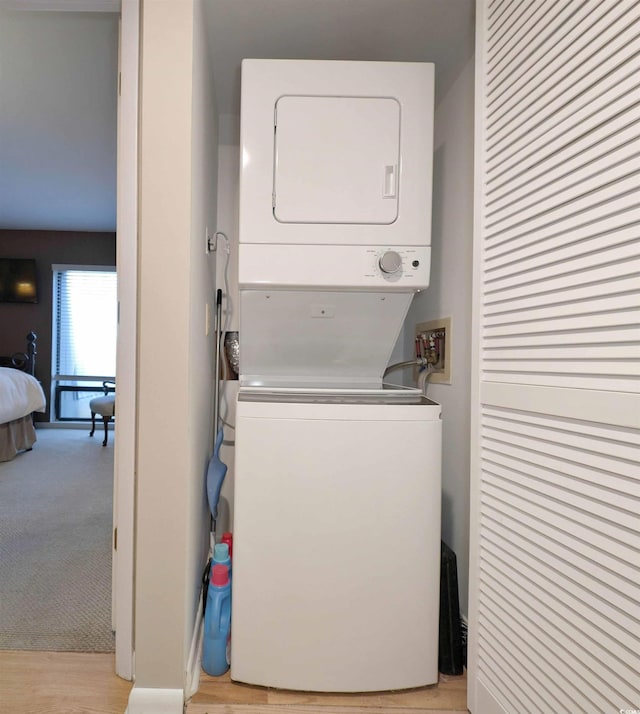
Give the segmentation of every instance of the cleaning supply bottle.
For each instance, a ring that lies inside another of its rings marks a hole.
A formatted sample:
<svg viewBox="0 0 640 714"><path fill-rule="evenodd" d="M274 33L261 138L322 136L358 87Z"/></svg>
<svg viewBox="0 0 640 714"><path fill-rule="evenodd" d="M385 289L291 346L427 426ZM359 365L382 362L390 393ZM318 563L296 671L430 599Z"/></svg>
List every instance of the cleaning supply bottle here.
<svg viewBox="0 0 640 714"><path fill-rule="evenodd" d="M224 565L228 568L229 576L231 578L231 559L228 544L223 542L215 545L214 547L212 563L212 567L216 565Z"/></svg>
<svg viewBox="0 0 640 714"><path fill-rule="evenodd" d="M222 535L221 542L227 544L229 549L229 555L232 559L233 555L233 551L232 544L233 542L232 537L232 533L230 532L224 532Z"/></svg>
<svg viewBox="0 0 640 714"><path fill-rule="evenodd" d="M231 613L231 587L228 566L219 564L214 564L211 569L211 576L207 596L207 605L205 610L202 666L205 672L213 676L223 675L229 668L230 663Z"/></svg>

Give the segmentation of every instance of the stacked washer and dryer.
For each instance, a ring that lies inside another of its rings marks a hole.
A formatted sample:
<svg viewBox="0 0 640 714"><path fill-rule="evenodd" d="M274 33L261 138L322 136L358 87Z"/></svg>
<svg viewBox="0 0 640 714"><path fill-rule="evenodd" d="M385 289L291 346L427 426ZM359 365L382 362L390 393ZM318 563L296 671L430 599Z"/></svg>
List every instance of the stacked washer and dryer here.
<svg viewBox="0 0 640 714"><path fill-rule="evenodd" d="M385 385L382 378L414 294L429 284L434 73L432 64L325 61L245 60L242 68L241 155L239 249L240 326L240 380L236 416L236 434L231 678L240 682L307 691L372 691L415 687L437 682L440 547L441 439L440 406L426 399L419 390Z"/></svg>

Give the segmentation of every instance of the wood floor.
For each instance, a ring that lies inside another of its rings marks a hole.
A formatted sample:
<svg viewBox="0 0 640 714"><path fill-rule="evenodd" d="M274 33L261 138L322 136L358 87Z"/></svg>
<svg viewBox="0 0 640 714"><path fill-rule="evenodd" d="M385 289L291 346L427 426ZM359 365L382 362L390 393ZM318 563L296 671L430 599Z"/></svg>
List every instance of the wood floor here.
<svg viewBox="0 0 640 714"><path fill-rule="evenodd" d="M456 677L441 675L439 685L411 690L385 693L336 695L332 694L316 694L286 691L237 684L232 682L228 676L213 678L203 674L200 681L200 689L187 705L186 714L283 714L467 714L466 699L466 675Z"/></svg>
<svg viewBox="0 0 640 714"><path fill-rule="evenodd" d="M102 654L0 651L0 714L124 714L132 684L114 675L114 654ZM336 695L293 692L236 684L228 676L213 678L202 673L199 692L187 703L186 714L313 714L466 714L466 676L456 677L441 676L438 685L408 691L359 695Z"/></svg>
<svg viewBox="0 0 640 714"><path fill-rule="evenodd" d="M0 651L0 713L5 714L124 714L132 684L114 675L115 663L113 654L64 653L52 652Z"/></svg>

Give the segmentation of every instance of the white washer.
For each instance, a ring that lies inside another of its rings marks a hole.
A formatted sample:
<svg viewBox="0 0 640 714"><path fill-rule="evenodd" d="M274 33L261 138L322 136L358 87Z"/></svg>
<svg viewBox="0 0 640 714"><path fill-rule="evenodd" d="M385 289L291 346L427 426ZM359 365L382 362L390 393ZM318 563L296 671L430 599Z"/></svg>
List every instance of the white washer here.
<svg viewBox="0 0 640 714"><path fill-rule="evenodd" d="M414 393L379 390L277 390L241 388L237 408L236 437L241 446L236 455L231 678L252 684L311 691L371 691L408 688L435 683L438 677L438 617L439 607L441 407Z"/></svg>

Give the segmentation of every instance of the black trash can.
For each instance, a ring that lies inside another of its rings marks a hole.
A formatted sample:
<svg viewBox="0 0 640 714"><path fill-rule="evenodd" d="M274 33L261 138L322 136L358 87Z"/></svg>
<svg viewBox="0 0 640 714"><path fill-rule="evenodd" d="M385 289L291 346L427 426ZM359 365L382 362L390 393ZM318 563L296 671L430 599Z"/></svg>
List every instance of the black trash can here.
<svg viewBox="0 0 640 714"><path fill-rule="evenodd" d="M441 674L456 675L463 675L464 665L462 631L459 607L459 599L456 555L442 540L441 547L440 611L439 622L439 648L438 667Z"/></svg>

